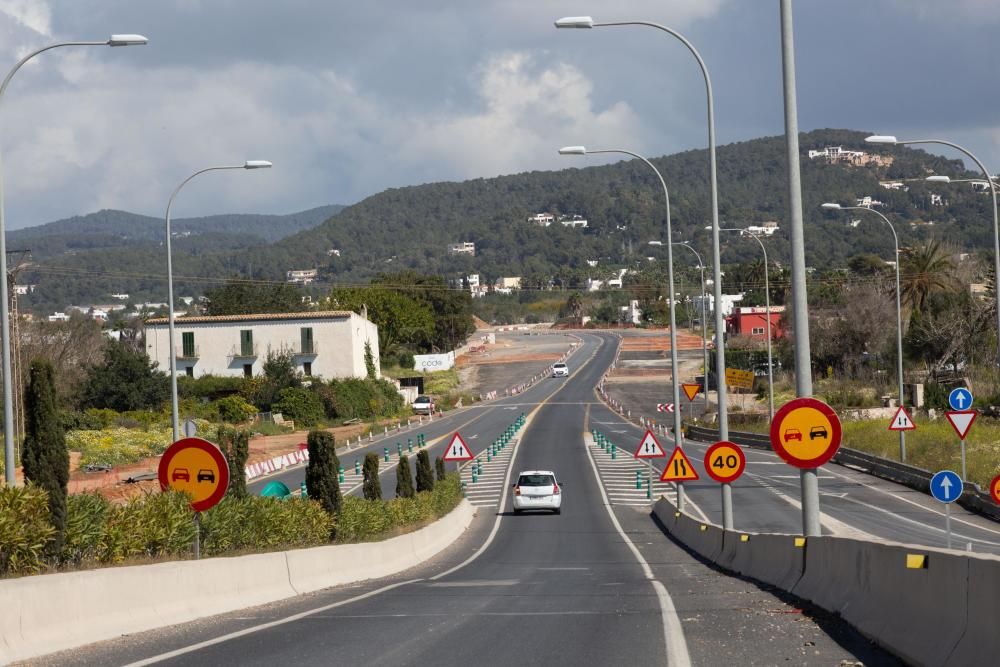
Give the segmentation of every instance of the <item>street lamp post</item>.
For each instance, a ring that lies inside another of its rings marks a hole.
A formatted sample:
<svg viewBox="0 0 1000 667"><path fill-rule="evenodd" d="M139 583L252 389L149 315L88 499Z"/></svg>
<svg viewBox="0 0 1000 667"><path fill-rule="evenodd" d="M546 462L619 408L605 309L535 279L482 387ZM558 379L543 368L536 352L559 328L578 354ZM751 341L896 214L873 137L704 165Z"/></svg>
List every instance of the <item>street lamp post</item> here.
<svg viewBox="0 0 1000 667"><path fill-rule="evenodd" d="M197 171L180 183L171 195L168 201L165 217L165 241L167 257L168 287L168 338L171 386L172 428L173 442L179 440L179 414L176 365L175 330L175 321L172 264L171 241L171 209L175 198L184 186L190 181L199 175L210 171L225 170L270 168L273 163L263 160L247 160L243 165L214 166Z"/></svg>
<svg viewBox="0 0 1000 667"><path fill-rule="evenodd" d="M701 55L691 42L679 32L660 24L642 21L595 22L592 17L586 16L560 18L555 23L556 28L566 28L589 29L597 27L631 26L636 25L650 27L663 31L680 41L690 52L697 61L705 82L707 103L708 143L711 199L712 233L713 281L716 339L716 371L720 440L728 440L728 418L727 389L725 381L724 323L721 306L722 302L722 281L720 255L717 171L713 89L707 67ZM708 371L706 367L706 393L708 385ZM729 485L723 485L724 491L729 489Z"/></svg>
<svg viewBox="0 0 1000 667"><path fill-rule="evenodd" d="M709 363L707 329L707 302L705 290L705 265L700 254L686 241L674 242L673 245L685 247L695 254L700 272L701 282L701 320L703 332L703 362L704 380L702 385L704 402L704 411L706 414L709 410L708 386L707 381L709 370ZM663 245L658 241L650 241L648 245Z"/></svg>
<svg viewBox="0 0 1000 667"><path fill-rule="evenodd" d="M895 254L896 299L897 321L897 364L899 403L900 408L904 405L904 382L902 336L901 293L899 244L898 236L894 227L888 218L880 212L871 208L859 206L844 206L834 203L824 203L821 208L831 210L861 210L875 214L889 227L893 235ZM906 462L905 431L899 430L900 462Z"/></svg>
<svg viewBox="0 0 1000 667"><path fill-rule="evenodd" d="M5 481L7 485L13 487L16 483L16 470L14 442L13 393L11 363L11 351L9 309L9 296L6 241L6 226L2 169L0 169L0 304L0 328L2 335L0 350L2 358L2 367ZM57 48L71 46L121 46L144 45L149 41L143 35L128 34L116 34L104 41L75 41L52 44L36 50L24 56L13 66L0 86L0 101L12 78L25 63L41 53Z"/></svg>
<svg viewBox="0 0 1000 667"><path fill-rule="evenodd" d="M676 297L674 288L673 257L671 241L671 219L669 191L660 171L646 158L634 152L622 149L590 150L583 146L570 146L559 149L560 155L581 155L615 153L628 155L644 162L656 175L662 186L665 198L666 212L666 235L668 282L671 361L672 391L674 407L674 439L676 446L683 447L680 393L678 378L679 369L678 365L675 308ZM685 502L683 483L677 482L678 509L683 511Z"/></svg>
<svg viewBox="0 0 1000 667"><path fill-rule="evenodd" d="M720 231L739 232L741 236L747 236L754 239L760 246L763 253L765 280L766 318L767 355L768 359L768 380L769 386L768 390L769 400L769 419L773 422L774 414L773 371L772 338L771 312L769 288L769 264L766 249L761 239L757 235L750 233L745 229L739 228L721 228Z"/></svg>
<svg viewBox="0 0 1000 667"><path fill-rule="evenodd" d="M992 206L994 237L994 258L997 328L997 348L996 364L1000 366L1000 286L996 285L1000 282L1000 214L998 210L997 188L989 171L980 159L964 147L948 141L936 139L914 140L898 140L895 136L885 135L874 135L866 138L866 142L876 144L900 145L921 144L937 144L947 146L957 150L969 157L982 171L987 182L991 184L990 190L992 198Z"/></svg>

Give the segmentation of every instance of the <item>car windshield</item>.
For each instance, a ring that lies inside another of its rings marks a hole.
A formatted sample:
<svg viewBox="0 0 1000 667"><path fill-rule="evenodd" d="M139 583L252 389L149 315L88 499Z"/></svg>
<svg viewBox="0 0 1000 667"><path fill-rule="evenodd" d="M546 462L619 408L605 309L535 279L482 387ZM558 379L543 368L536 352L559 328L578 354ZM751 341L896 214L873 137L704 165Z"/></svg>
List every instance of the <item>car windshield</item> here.
<svg viewBox="0 0 1000 667"><path fill-rule="evenodd" d="M556 363L555 365L554 363L554 368L566 368L566 364L562 363Z"/></svg>
<svg viewBox="0 0 1000 667"><path fill-rule="evenodd" d="M427 403L431 402L431 399L427 396L420 396L416 399L415 403Z"/></svg>
<svg viewBox="0 0 1000 667"><path fill-rule="evenodd" d="M518 485L521 486L552 486L555 481L553 475L543 474L524 474L519 476Z"/></svg>

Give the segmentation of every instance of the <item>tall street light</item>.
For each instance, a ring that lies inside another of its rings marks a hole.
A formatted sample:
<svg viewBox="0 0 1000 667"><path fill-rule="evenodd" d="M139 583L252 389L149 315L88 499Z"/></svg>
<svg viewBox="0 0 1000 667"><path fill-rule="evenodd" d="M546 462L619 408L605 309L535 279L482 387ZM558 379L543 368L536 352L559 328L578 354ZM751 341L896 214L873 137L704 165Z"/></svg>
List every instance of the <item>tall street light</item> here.
<svg viewBox="0 0 1000 667"><path fill-rule="evenodd" d="M1000 214L998 210L997 188L993 181L990 173L981 160L964 147L948 141L936 139L912 140L898 140L895 136L887 135L874 135L866 138L866 142L874 144L890 145L937 144L947 146L957 150L969 157L982 171L987 182L994 184L991 188L994 240L994 258L997 328L997 348L996 364L1000 365L1000 286L996 286L1000 281Z"/></svg>
<svg viewBox="0 0 1000 667"><path fill-rule="evenodd" d="M671 363L672 391L674 407L674 442L679 447L683 446L680 394L678 379L679 369L678 365L675 308L675 297L671 235L671 219L669 191L660 171L646 158L634 152L622 149L589 150L583 146L569 146L559 149L560 155L579 155L615 153L628 155L644 162L656 175L660 182L664 192L666 208L666 235L669 307L669 335L671 351ZM683 483L678 481L678 509L683 510L685 501Z"/></svg>
<svg viewBox="0 0 1000 667"><path fill-rule="evenodd" d="M835 203L824 203L821 208L829 210L861 210L877 215L890 229L893 234L895 253L896 300L897 320L897 363L899 402L901 408L904 404L904 382L902 336L901 295L899 246L898 236L894 227L888 218L880 212L871 208L859 206L845 206ZM900 458L901 462L906 462L905 431L899 430L899 436Z"/></svg>
<svg viewBox="0 0 1000 667"><path fill-rule="evenodd" d="M700 53L688 39L678 32L661 24L645 21L596 22L589 16L564 17L555 22L556 27L562 29L589 29L597 27L609 27L638 25L658 29L676 38L688 49L697 61L705 82L707 101L708 142L710 177L712 230L713 286L715 310L716 346L716 370L720 440L728 440L728 418L727 389L725 379L725 353L723 337L724 321L721 308L722 300L722 281L720 255L717 172L713 89L707 67ZM706 367L706 393L708 384L708 371ZM724 490L729 489L729 485L723 485Z"/></svg>
<svg viewBox="0 0 1000 667"><path fill-rule="evenodd" d="M720 231L735 232L739 232L741 236L753 238L760 246L763 253L765 281L766 315L766 333L767 343L768 373L769 417L770 421L773 421L774 413L773 374L772 339L771 311L769 289L769 265L766 248L758 235L753 234L742 228L721 228Z"/></svg>
<svg viewBox="0 0 1000 667"><path fill-rule="evenodd" d="M701 309L702 311L701 320L703 332L703 358L704 380L702 387L703 391L704 405L704 413L709 412L709 406L708 387L707 380L709 372L709 363L707 329L707 302L705 290L705 265L700 254L686 241L674 242L673 245L685 247L693 253L697 259L698 263L697 267L700 271L701 283ZM647 245L654 246L663 246L662 242L658 241L649 241Z"/></svg>
<svg viewBox="0 0 1000 667"><path fill-rule="evenodd" d="M16 474L14 447L13 392L12 386L10 329L9 312L9 297L6 240L6 228L2 169L0 169L0 304L0 328L2 335L0 346L2 353L2 366L5 481L8 486L14 486L16 482ZM149 41L145 36L133 34L116 34L104 41L75 41L52 44L29 53L17 62L0 85L0 101L12 78L25 63L41 53L57 48L71 46L121 46L144 45Z"/></svg>
<svg viewBox="0 0 1000 667"><path fill-rule="evenodd" d="M199 175L210 171L244 169L248 170L272 167L272 162L263 160L248 160L241 165L214 166L197 171L180 183L171 195L168 201L165 217L165 238L167 258L168 284L168 335L171 387L172 421L172 433L174 443L179 439L179 414L176 367L175 330L174 296L173 285L171 242L171 208L175 198L184 186L190 181Z"/></svg>

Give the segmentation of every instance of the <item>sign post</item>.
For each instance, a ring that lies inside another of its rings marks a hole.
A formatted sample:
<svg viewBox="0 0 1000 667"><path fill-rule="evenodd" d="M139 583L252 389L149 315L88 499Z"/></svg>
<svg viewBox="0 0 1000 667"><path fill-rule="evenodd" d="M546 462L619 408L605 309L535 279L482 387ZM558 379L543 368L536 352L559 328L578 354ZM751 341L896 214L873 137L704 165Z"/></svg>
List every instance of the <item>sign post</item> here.
<svg viewBox="0 0 1000 667"><path fill-rule="evenodd" d="M195 558L200 558L200 519L201 513L217 504L224 496L228 488L230 473L227 460L219 448L211 442L193 437L188 437L177 441L168 447L161 458L158 468L158 478L162 491L170 489L187 493L192 499L191 506L194 512L195 534L193 549Z"/></svg>
<svg viewBox="0 0 1000 667"><path fill-rule="evenodd" d="M967 479L965 438L977 415L976 411L972 409L973 401L973 396L969 390L960 386L949 393L949 404L952 409L946 415L960 439L962 480Z"/></svg>
<svg viewBox="0 0 1000 667"><path fill-rule="evenodd" d="M647 482L649 491L648 496L651 501L652 497L651 489L652 487L652 459L667 457L665 452L653 433L648 429L642 439L634 455L635 459L645 459L648 466L648 471Z"/></svg>
<svg viewBox="0 0 1000 667"><path fill-rule="evenodd" d="M442 458L445 461L456 461L456 472L460 474L460 466L463 461L472 460L474 457L463 439L457 431L453 436Z"/></svg>
<svg viewBox="0 0 1000 667"><path fill-rule="evenodd" d="M721 484L723 516L723 526L725 530L734 530L734 524L731 482L739 478L745 470L746 459L742 450L737 444L727 441L720 441L711 446L706 452L704 460L704 466L707 473L711 478Z"/></svg>
<svg viewBox="0 0 1000 667"><path fill-rule="evenodd" d="M813 520L818 526L818 492L814 487L807 487L809 477L816 481L816 469L829 461L840 447L842 435L840 420L834 410L827 404L814 398L802 397L788 402L777 411L771 424L770 439L774 451L787 463L802 470L802 483L805 491L812 489L809 494L803 493L803 534L814 534L809 530ZM816 515L807 512L805 500L808 496L816 499Z"/></svg>
<svg viewBox="0 0 1000 667"><path fill-rule="evenodd" d="M950 550L952 546L952 537L950 519L950 504L958 500L963 490L963 481L954 471L945 470L935 473L930 482L930 491L934 498L945 505L947 546Z"/></svg>

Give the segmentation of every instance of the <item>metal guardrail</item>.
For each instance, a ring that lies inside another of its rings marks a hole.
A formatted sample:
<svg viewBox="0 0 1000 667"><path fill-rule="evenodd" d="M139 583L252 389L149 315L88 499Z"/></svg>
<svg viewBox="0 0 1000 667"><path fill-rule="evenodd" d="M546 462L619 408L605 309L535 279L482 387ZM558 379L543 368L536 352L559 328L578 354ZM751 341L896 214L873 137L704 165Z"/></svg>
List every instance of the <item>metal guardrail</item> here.
<svg viewBox="0 0 1000 667"><path fill-rule="evenodd" d="M934 473L918 467L883 458L842 446L832 460L838 464L852 467L877 477L898 483L923 493L929 493L930 480ZM966 509L996 521L1000 521L1000 506L994 503L991 496L974 483L965 482L962 495L957 502ZM760 434L730 431L729 440L739 445L751 448L768 450L772 449L769 436ZM719 439L719 430L689 425L687 429L687 437L699 441L713 442Z"/></svg>

